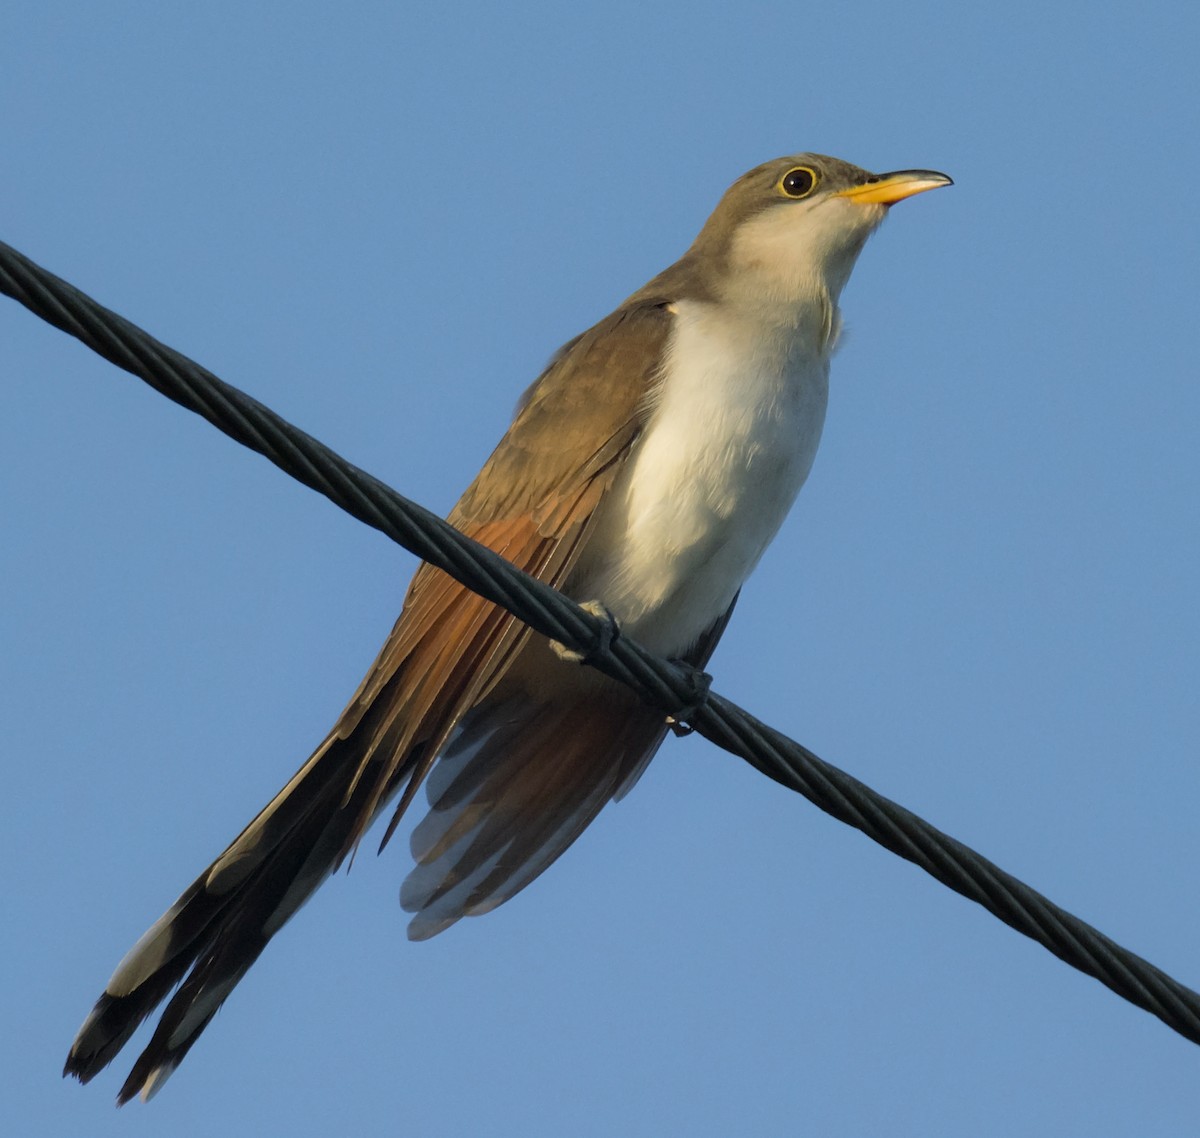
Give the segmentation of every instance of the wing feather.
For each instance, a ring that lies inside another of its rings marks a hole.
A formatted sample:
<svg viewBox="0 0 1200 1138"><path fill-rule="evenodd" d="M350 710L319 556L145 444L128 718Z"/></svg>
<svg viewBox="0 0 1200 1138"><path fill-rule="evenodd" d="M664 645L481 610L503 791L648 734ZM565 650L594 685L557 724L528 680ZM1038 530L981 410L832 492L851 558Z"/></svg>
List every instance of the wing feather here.
<svg viewBox="0 0 1200 1138"><path fill-rule="evenodd" d="M130 951L76 1037L65 1068L85 1081L110 1062L140 1022L179 984L121 1092L118 1101L159 1089L274 934L355 847L372 820L395 795L401 796L387 836L463 718L475 707L489 706L528 653L531 636L518 620L426 565L415 574L403 611L378 657L327 738L288 783ZM560 585L586 544L593 519L640 431L672 319L666 303L643 293L568 346L529 391L509 431L449 518L454 524L543 580ZM529 798L529 809L553 811L582 799L578 789ZM474 849L465 865L496 899L486 853ZM548 816L538 833L578 823ZM544 729L550 739L568 719L549 718ZM468 905L478 905L478 887L459 890ZM483 771L483 782L500 776Z"/></svg>

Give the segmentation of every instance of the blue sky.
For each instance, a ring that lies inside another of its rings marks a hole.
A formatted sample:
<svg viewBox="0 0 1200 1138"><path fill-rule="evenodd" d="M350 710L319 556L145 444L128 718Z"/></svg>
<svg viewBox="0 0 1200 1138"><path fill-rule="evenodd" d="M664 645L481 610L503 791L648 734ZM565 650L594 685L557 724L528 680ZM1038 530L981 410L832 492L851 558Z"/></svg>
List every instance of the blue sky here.
<svg viewBox="0 0 1200 1138"><path fill-rule="evenodd" d="M877 169L943 168L958 185L901 205L866 250L843 300L848 332L834 371L827 431L809 485L745 594L712 668L718 690L973 846L1182 980L1200 986L1197 673L1200 656L1196 338L1196 16L1192 6L876 4L486 6L15 4L0 19L3 238L431 508L447 509L501 434L515 400L549 354L681 253L730 180L761 159L812 148ZM0 1042L7 1124L17 1134L448 1134L1193 1135L1200 1107L1197 1049L926 877L697 738L669 743L632 796L609 810L554 870L501 910L420 946L406 943L396 895L408 861L403 841L329 884L274 943L153 1105L111 1108L126 1058L85 1089L57 1077L72 1034L126 948L306 757L342 706L393 621L413 559L7 300L0 304L1 709L7 739L0 850L9 873L0 960L6 1027Z"/></svg>

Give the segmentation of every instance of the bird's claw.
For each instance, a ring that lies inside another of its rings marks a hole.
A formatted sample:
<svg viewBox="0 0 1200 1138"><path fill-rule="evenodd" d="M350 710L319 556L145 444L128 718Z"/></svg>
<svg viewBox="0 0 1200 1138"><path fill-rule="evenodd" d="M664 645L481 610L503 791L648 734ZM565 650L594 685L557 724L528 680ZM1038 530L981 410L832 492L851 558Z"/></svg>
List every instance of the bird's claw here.
<svg viewBox="0 0 1200 1138"><path fill-rule="evenodd" d="M601 623L595 642L587 651L573 649L558 641L550 641L550 646L558 657L567 663L585 664L607 653L611 645L619 637L619 626L611 611L601 602L594 600L580 603L580 607L598 619Z"/></svg>
<svg viewBox="0 0 1200 1138"><path fill-rule="evenodd" d="M689 735L696 730L690 721L707 701L713 678L708 673L696 670L687 661L675 660L675 664L688 675L692 688L687 704L672 714L666 716L665 723L677 738Z"/></svg>

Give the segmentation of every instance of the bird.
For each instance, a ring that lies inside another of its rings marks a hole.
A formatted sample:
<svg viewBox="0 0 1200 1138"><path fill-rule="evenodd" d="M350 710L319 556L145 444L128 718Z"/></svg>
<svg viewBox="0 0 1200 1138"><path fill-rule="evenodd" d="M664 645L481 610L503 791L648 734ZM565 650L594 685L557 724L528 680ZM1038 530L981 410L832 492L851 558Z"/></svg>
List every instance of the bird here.
<svg viewBox="0 0 1200 1138"><path fill-rule="evenodd" d="M863 246L895 202L953 182L941 172L917 169L876 174L828 155L802 153L759 164L730 186L683 256L558 352L519 401L511 425L447 519L466 534L605 617L652 652L702 668L717 644L743 584L777 531L810 471L825 419L830 361L841 331L839 299ZM157 1093L275 934L354 851L373 822L391 808L381 850L423 785L429 809L411 832L412 867L399 893L411 940L429 939L464 917L488 913L526 887L568 849L606 804L630 791L667 735L669 720L622 687L431 565L417 569L391 634L331 731L292 778L136 943L119 964L70 1048L64 1072L86 1083L108 1064L161 1002L166 1007L118 1094L118 1104Z"/></svg>

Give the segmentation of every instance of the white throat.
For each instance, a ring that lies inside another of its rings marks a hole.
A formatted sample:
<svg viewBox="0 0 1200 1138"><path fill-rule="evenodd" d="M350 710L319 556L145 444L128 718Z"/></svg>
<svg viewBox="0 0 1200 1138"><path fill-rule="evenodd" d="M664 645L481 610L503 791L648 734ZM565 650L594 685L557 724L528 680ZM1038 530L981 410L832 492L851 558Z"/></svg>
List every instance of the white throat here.
<svg viewBox="0 0 1200 1138"><path fill-rule="evenodd" d="M862 206L834 197L782 209L768 210L741 223L730 244L729 269L723 276L725 295L734 302L760 308L771 305L800 314L816 302L825 303L836 312L838 300L865 242L883 220L886 212L883 207Z"/></svg>

